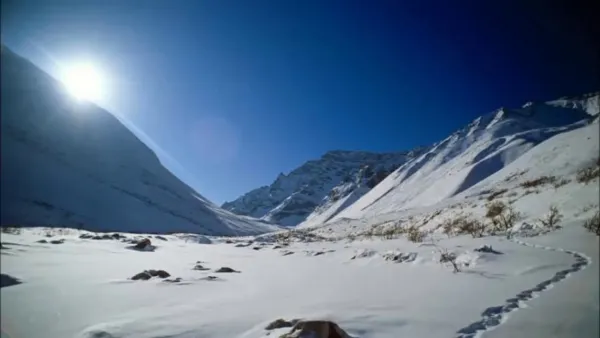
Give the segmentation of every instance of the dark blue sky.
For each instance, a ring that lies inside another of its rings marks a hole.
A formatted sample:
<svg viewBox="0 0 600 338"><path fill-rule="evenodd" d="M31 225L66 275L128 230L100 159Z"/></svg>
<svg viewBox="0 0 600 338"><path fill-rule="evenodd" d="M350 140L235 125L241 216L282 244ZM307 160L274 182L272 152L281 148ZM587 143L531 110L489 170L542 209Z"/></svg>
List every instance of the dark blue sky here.
<svg viewBox="0 0 600 338"><path fill-rule="evenodd" d="M270 183L279 174L333 149L384 151L399 151L436 142L476 117L501 106L516 106L528 101L549 99L600 89L600 76L597 27L593 25L593 10L581 12L573 5L545 9L525 1L503 2L501 8L486 1L327 1L320 0L284 1L180 1L176 0L32 1L2 1L2 42L53 75L58 71L54 64L88 60L99 65L110 80L109 95L98 104L129 120L163 150L156 149L166 166L205 196L220 204L253 188Z"/></svg>

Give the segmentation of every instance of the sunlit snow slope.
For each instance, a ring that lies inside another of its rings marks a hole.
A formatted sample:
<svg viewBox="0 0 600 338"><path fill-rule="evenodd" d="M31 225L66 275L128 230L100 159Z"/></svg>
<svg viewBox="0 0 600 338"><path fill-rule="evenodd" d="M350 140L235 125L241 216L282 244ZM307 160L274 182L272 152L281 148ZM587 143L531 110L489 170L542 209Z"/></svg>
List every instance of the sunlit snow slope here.
<svg viewBox="0 0 600 338"><path fill-rule="evenodd" d="M337 215L332 221L348 218L359 218L399 210L432 205L462 193L466 194L468 190L542 144L555 135L582 128L594 120L594 114L580 109L581 105L539 103L526 105L518 109L501 109L477 119L467 126L435 145L418 158L408 161L360 199ZM597 130L597 125L591 129ZM572 140L578 142L585 140Z"/></svg>
<svg viewBox="0 0 600 338"><path fill-rule="evenodd" d="M2 46L1 153L1 225L41 226L56 225L108 231L151 232L189 232L220 235L254 234L272 230L276 227L257 220L233 214L220 208L195 192L163 167L154 153L112 115L94 104L74 101L58 82L26 60Z"/></svg>

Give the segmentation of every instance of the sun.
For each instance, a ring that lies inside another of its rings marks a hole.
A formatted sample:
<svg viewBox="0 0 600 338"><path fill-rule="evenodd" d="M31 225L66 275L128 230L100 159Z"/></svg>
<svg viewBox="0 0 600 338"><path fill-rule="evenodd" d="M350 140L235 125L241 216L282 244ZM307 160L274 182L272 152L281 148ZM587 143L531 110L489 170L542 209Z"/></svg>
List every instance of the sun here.
<svg viewBox="0 0 600 338"><path fill-rule="evenodd" d="M98 101L98 100L102 99L104 87L104 79L101 72L92 63L78 63L67 67L63 71L62 80L69 92L75 97L80 100Z"/></svg>

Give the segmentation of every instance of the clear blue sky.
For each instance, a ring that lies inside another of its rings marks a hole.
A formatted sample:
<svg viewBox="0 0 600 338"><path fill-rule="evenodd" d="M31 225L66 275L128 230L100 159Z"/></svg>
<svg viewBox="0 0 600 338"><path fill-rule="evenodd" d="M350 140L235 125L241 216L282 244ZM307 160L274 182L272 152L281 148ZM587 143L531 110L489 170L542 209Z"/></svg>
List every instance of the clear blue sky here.
<svg viewBox="0 0 600 338"><path fill-rule="evenodd" d="M286 172L332 149L383 151L399 151L436 142L474 118L499 107L520 105L527 101L547 99L600 89L597 41L592 14L574 20L575 5L545 9L522 5L525 1L503 2L502 9L485 1L328 1L324 0L248 1L204 0L2 1L2 42L50 73L57 73L53 63L89 59L99 64L110 79L109 95L100 104L116 114L124 116L144 132L163 150L158 152L166 166L203 195L220 204L258 186L269 184L281 172Z"/></svg>

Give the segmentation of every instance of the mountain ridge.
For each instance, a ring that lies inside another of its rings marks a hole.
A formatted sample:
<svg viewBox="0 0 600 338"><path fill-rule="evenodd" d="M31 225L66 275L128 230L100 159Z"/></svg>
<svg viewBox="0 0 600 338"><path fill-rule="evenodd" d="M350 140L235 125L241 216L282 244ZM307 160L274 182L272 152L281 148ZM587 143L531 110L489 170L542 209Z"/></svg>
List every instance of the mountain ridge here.
<svg viewBox="0 0 600 338"><path fill-rule="evenodd" d="M486 151L493 154L494 148L502 148L501 140L530 131L567 125L583 119L593 118L599 114L598 102L600 91L587 94L543 102L529 102L518 108L500 108L474 119L464 127L457 130L444 139L427 146L421 146L411 150L386 153L340 150L328 151L316 160L309 160L286 175L282 173L271 184L254 189L232 201L225 202L222 207L235 213L251 216L274 222L287 218L280 212L290 205L291 200L307 199L301 191L312 188L299 185L289 185L290 174L311 172L305 168L323 165L327 160L338 161L348 160L355 164L346 166L347 171L335 176L320 176L315 179L321 187L310 203L299 203L298 207L288 211L294 213L294 219L289 219L282 225L291 226L308 223L326 222L358 200L373 188L359 182L358 173L362 166L374 166L375 170L385 172L376 183L383 181L392 172L378 166L380 162L373 159L380 155L385 154L396 158L394 165L398 167L415 162L419 156L435 157L435 150L460 141L461 145L448 152L441 158L437 159L442 164L471 147L481 135L497 143ZM530 135L518 142L523 142L520 149L510 156L515 157L545 137L549 137L550 133L543 137ZM280 186L288 184L287 195L283 196ZM409 171L409 176L418 171L421 167L417 165ZM473 160L481 160L489 153L483 152ZM338 182L324 186L321 181ZM303 182L312 182L310 177Z"/></svg>

